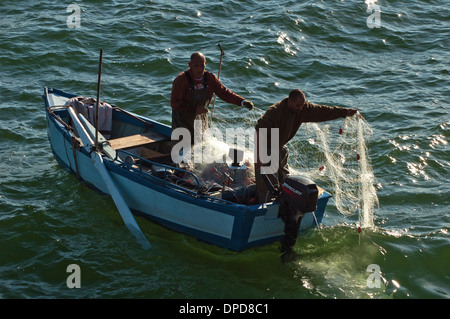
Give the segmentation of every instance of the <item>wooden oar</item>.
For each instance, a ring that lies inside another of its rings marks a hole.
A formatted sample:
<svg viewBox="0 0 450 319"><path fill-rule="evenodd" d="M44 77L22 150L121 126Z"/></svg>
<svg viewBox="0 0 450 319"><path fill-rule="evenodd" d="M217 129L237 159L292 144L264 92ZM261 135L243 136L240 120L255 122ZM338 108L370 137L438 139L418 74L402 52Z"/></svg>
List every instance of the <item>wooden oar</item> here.
<svg viewBox="0 0 450 319"><path fill-rule="evenodd" d="M94 166L98 172L105 184L116 205L117 208L125 224L133 235L135 236L144 249L148 249L151 247L149 242L142 232L131 212L129 208L111 177L103 161L102 155L99 151L95 149L95 143L80 121L72 107L68 107L69 114L82 141L84 148L89 152L91 152L91 156Z"/></svg>

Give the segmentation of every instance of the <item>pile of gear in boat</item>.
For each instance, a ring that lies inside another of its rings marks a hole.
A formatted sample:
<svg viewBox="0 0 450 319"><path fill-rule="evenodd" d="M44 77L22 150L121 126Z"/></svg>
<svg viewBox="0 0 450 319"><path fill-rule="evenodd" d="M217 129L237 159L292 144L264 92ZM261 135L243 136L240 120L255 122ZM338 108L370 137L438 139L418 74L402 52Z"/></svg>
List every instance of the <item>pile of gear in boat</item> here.
<svg viewBox="0 0 450 319"><path fill-rule="evenodd" d="M157 177L181 187L192 190L197 189L199 193L207 195L215 198L246 205L252 205L257 203L257 196L254 172L254 165L248 160L242 161L242 154L244 153L231 147L229 154L234 156L232 164L215 162L206 164L201 163L183 162L177 164L173 163L170 156L161 157L157 159L152 159L153 164L146 168L146 171ZM129 164L136 163L134 159L128 159ZM238 160L237 156L241 156Z"/></svg>
<svg viewBox="0 0 450 319"><path fill-rule="evenodd" d="M199 193L240 204L249 205L257 204L257 194L254 175L254 165L247 160L242 163L242 152L231 147L228 156L234 160L230 165L226 163L218 163L194 165L187 163L174 164L169 157L159 159L167 165L153 164L147 172L164 180L188 189L198 188ZM264 174L264 181L267 185L270 193L270 201L279 201L280 205L278 216L285 222L285 235L281 242L283 250L287 250L295 244L302 217L308 212L316 212L318 197L318 187L314 182L307 178L300 176L288 176L278 185L273 185ZM193 181L194 177L198 181Z"/></svg>
<svg viewBox="0 0 450 319"><path fill-rule="evenodd" d="M204 165L199 165L195 168L188 164L184 163L178 164L178 167L186 171L191 171L198 177L201 184L201 192L216 197L241 204L250 205L257 203L257 194L254 175L254 166L249 160L241 164L243 152L230 147L229 156L233 161L231 165L224 163L215 163ZM316 212L319 192L316 184L311 180L305 177L299 176L288 176L282 181L280 185L272 185L269 178L263 175L264 181L267 185L271 196L271 201L278 200L280 204L278 216L285 222L285 235L281 242L282 246L282 250L288 250L295 244L300 226L301 220L306 212ZM192 185L190 178L181 174L177 176L174 170L169 178L175 180L176 185ZM160 170L161 176L167 178L167 171ZM153 168L153 174L159 174Z"/></svg>

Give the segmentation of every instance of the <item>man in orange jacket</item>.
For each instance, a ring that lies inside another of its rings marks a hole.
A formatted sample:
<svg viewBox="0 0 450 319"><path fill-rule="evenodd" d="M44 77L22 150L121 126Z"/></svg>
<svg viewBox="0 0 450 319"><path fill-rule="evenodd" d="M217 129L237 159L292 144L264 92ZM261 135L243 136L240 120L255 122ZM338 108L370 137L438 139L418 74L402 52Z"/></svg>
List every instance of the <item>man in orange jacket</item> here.
<svg viewBox="0 0 450 319"><path fill-rule="evenodd" d="M191 56L188 70L181 72L175 79L173 83L171 95L172 119L172 130L181 127L187 128L191 135L191 144L194 144L194 121L198 115L201 119L204 127L207 122L207 107L211 102L214 93L221 99L228 103L245 107L251 110L255 106L252 102L245 99L226 88L214 74L205 70L206 64L206 57L200 52L194 52Z"/></svg>

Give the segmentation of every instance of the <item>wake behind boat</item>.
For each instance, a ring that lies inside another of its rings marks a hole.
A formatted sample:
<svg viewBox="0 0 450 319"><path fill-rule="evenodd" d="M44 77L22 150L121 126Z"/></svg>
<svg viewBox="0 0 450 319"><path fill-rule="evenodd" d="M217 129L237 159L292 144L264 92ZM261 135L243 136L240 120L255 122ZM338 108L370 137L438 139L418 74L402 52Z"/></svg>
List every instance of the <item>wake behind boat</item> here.
<svg viewBox="0 0 450 319"><path fill-rule="evenodd" d="M104 137L89 121L89 115L73 108L70 104L78 95L65 92L58 89L45 88L43 93L48 130L48 136L53 154L59 164L80 179L103 193L112 195L116 199L109 184L113 184L126 205L129 209L171 229L194 236L200 240L236 251L280 241L287 236L297 236L298 231L317 226L322 220L326 205L331 195L320 188L313 187L308 180L294 177L285 183L277 200L255 205L256 194L254 180L246 184L235 185L208 181L201 175L172 161L171 154L171 127L113 106L109 110L109 114L101 116L109 118L110 124ZM104 174L100 174L91 157L91 152L81 137L87 133L93 140L97 133L100 146L99 156L110 179L105 181ZM213 167L224 179L229 171L228 165L217 165ZM310 189L319 190L313 197L305 198ZM280 216L281 210L289 210L288 215ZM76 126L76 122L81 123L82 128ZM294 216L299 225L292 221ZM78 114L80 121L73 117Z"/></svg>

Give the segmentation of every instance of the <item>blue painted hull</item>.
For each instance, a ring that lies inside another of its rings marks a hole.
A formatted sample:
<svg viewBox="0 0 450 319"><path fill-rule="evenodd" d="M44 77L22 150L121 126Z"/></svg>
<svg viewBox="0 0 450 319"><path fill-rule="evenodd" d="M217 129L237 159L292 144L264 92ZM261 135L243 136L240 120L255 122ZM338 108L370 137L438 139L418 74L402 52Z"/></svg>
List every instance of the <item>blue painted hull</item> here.
<svg viewBox="0 0 450 319"><path fill-rule="evenodd" d="M278 202L259 205L244 205L190 192L184 192L148 173L132 169L120 160L111 160L105 157L104 162L112 178L131 210L174 230L192 235L200 240L236 251L241 251L248 248L271 243L280 240L284 235L284 223L278 216ZM108 194L108 190L93 165L89 154L83 148L79 149L73 146L72 139L73 134L63 119L64 109L56 110L55 106L64 104L66 100L76 95L57 90L45 88L43 97L46 108L46 116L48 128L48 136L53 154L60 165L73 173L77 173L80 179L94 187L102 193ZM154 132L170 137L171 130L169 126L135 115L123 120L152 123ZM318 224L322 220L327 202L331 195L324 191L319 197L317 210L315 214ZM312 213L308 213L302 218L301 229L306 229L317 225Z"/></svg>

